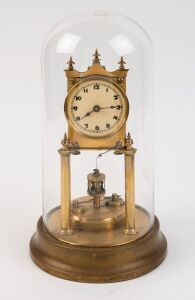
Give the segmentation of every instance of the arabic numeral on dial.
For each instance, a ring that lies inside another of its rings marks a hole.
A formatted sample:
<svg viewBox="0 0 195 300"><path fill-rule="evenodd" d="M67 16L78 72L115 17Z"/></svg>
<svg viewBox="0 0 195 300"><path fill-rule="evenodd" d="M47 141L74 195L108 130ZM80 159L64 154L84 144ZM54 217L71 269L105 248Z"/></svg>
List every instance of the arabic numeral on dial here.
<svg viewBox="0 0 195 300"><path fill-rule="evenodd" d="M118 120L118 117L116 116L114 116L113 119Z"/></svg>
<svg viewBox="0 0 195 300"><path fill-rule="evenodd" d="M77 106L73 106L72 109L76 111L78 108Z"/></svg>
<svg viewBox="0 0 195 300"><path fill-rule="evenodd" d="M84 124L85 128L88 128L88 124Z"/></svg>
<svg viewBox="0 0 195 300"><path fill-rule="evenodd" d="M76 118L76 121L79 121L80 119L80 117L78 115Z"/></svg>
<svg viewBox="0 0 195 300"><path fill-rule="evenodd" d="M110 128L110 124L108 122L106 125L106 128L110 129L108 128Z"/></svg>
<svg viewBox="0 0 195 300"><path fill-rule="evenodd" d="M94 89L98 89L96 90L100 89L100 88L99 84L95 84L94 87Z"/></svg>
<svg viewBox="0 0 195 300"><path fill-rule="evenodd" d="M114 95L114 100L118 100L119 99L119 95Z"/></svg>
<svg viewBox="0 0 195 300"><path fill-rule="evenodd" d="M116 106L117 110L121 110L119 109L124 108L120 105L118 105Z"/></svg>
<svg viewBox="0 0 195 300"><path fill-rule="evenodd" d="M82 99L81 96L74 96L74 97L76 101L80 101Z"/></svg>
<svg viewBox="0 0 195 300"><path fill-rule="evenodd" d="M84 88L84 93L88 93L88 89L86 88Z"/></svg>
<svg viewBox="0 0 195 300"><path fill-rule="evenodd" d="M96 125L95 128L97 131L100 130L100 127Z"/></svg>

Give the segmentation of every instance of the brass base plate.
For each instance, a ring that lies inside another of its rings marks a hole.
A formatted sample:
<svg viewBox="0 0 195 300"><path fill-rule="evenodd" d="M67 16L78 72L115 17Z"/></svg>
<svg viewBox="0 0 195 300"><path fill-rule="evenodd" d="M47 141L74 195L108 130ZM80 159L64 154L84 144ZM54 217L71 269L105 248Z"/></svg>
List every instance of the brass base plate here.
<svg viewBox="0 0 195 300"><path fill-rule="evenodd" d="M61 231L60 216L60 206L50 211L47 218L47 227L50 234L56 239L73 245L93 247L100 247L115 246L129 243L139 239L146 234L149 230L151 225L151 221L148 212L140 206L136 206L136 212L135 216L136 224L136 234L124 234L124 229L125 207L124 205L117 207L102 206L101 209L95 208L89 203L87 207L86 213L80 213L78 214L72 213L72 219L73 231L71 235L65 234ZM86 198L89 199L90 197L81 197L76 200L80 199L80 201L86 201ZM93 231L96 229L96 232Z"/></svg>
<svg viewBox="0 0 195 300"><path fill-rule="evenodd" d="M124 209L124 200L123 205L114 207L105 205L109 198L107 197L101 197L100 204L100 208L93 207L93 198L89 196L84 196L77 198L73 201L78 203L78 211L73 209L72 210L72 216L71 221L72 225L71 227L82 230L92 231L99 232L99 231L112 230L124 223L125 210ZM56 219L58 214L59 216L59 212L56 212Z"/></svg>
<svg viewBox="0 0 195 300"><path fill-rule="evenodd" d="M159 223L157 218L155 218L154 225L146 235L135 242L113 247L84 247L73 245L63 242L57 240L50 235L44 225L41 217L38 222L37 231L33 236L30 243L30 251L33 261L43 270L55 276L65 279L81 282L88 282L101 283L123 281L137 277L149 272L156 267L162 262L166 255L167 244L166 239L159 229Z"/></svg>

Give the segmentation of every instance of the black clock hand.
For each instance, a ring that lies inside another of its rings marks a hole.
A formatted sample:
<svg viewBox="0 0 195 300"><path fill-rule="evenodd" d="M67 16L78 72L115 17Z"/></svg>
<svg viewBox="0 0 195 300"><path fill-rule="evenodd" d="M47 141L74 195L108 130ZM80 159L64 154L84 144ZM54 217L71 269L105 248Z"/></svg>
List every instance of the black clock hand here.
<svg viewBox="0 0 195 300"><path fill-rule="evenodd" d="M86 113L81 119L80 117L80 120L84 119L84 118L89 116L94 112L98 112L103 109L109 109L110 108L111 109L119 107L117 106L119 105L115 106L103 107L98 106L100 105L95 105L91 111Z"/></svg>
<svg viewBox="0 0 195 300"><path fill-rule="evenodd" d="M118 107L116 106L111 106L107 107L100 107L100 109L108 109L108 108L112 109Z"/></svg>
<svg viewBox="0 0 195 300"><path fill-rule="evenodd" d="M99 105L95 105L91 111L86 113L80 120L81 120L86 117L90 116L93 112L99 112L101 108L100 107Z"/></svg>
<svg viewBox="0 0 195 300"><path fill-rule="evenodd" d="M94 113L94 110L93 110L89 112L88 112L81 118L79 119L81 120L85 118L86 117L90 116L93 111Z"/></svg>

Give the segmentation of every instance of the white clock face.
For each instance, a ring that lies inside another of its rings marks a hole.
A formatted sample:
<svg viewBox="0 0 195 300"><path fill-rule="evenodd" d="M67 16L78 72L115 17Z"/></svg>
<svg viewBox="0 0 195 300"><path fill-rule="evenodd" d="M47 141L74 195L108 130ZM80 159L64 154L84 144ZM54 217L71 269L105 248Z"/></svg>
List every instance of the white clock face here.
<svg viewBox="0 0 195 300"><path fill-rule="evenodd" d="M119 130L125 121L127 117L128 113L128 101L124 93L116 85L109 81L99 78L95 78L93 79L81 81L81 83L71 90L67 97L65 104L65 110L67 118L75 130L85 135L92 137L103 137L114 133Z"/></svg>

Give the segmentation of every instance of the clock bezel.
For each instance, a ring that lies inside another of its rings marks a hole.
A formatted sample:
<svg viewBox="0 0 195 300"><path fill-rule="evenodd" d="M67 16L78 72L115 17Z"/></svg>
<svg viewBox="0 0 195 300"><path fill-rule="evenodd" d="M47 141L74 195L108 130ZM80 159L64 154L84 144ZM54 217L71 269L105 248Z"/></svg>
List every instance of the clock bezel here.
<svg viewBox="0 0 195 300"><path fill-rule="evenodd" d="M114 135L119 131L120 131L125 122L126 122L129 115L130 107L128 98L123 89L115 82L110 78L102 76L97 76L91 75L93 76L89 76L85 77L75 84L69 91L66 97L65 96L64 107L64 111L65 117L69 125L70 126L80 135L88 138L89 139L98 140L103 138L107 138ZM93 80L100 80L108 82L115 86L120 92L122 95L126 104L126 110L125 115L120 125L120 127L117 127L116 130L115 130L110 133L105 134L100 136L92 136L84 133L78 129L70 119L68 113L68 109L67 109L69 98L70 100L70 96L75 89L84 82L92 81Z"/></svg>

